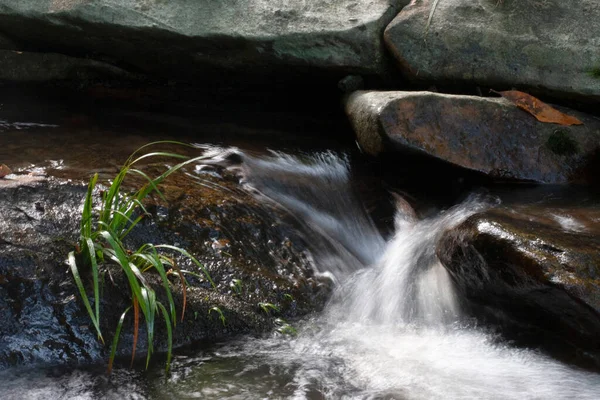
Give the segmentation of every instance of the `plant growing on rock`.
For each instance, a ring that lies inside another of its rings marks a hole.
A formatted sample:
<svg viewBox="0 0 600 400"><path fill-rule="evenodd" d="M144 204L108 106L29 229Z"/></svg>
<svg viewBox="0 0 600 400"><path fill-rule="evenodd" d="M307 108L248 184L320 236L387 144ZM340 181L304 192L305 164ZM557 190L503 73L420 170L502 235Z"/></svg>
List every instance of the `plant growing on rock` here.
<svg viewBox="0 0 600 400"><path fill-rule="evenodd" d="M138 155L142 149L158 144L184 144L177 142L164 141L151 143L136 150L125 163L106 191L101 191L101 202L99 210L94 209L93 195L98 181L98 173L90 179L84 204L80 228L80 239L76 250L69 253L68 262L83 302L100 339L104 344L104 340L100 327L100 270L102 265L111 263L119 266L126 277L131 291L132 305L124 311L117 325L110 354L108 370L111 371L123 323L127 314L132 310L134 314L134 341L132 355L133 362L138 337L140 309L145 321L148 338L148 345L146 361L147 367L153 351L154 329L157 315L163 315L168 338L168 350L166 368L169 368L172 350L172 330L176 323L176 315L175 306L168 278L169 274L178 275L182 283L183 299L181 318L184 318L186 301L186 282L183 275L185 271L179 270L174 259L164 251L179 253L190 260L202 270L207 280L216 287L205 267L185 249L165 244L157 245L148 243L133 251L124 246L123 241L136 225L148 214L142 202L152 192L165 199L158 187L161 182L173 173L201 158L190 158L176 153L154 152ZM170 158L184 160L169 168L159 176L152 178L134 166L140 162L154 157ZM157 299L155 290L144 276L151 270L158 273L168 301L166 305ZM130 174L141 176L147 183L133 194L125 193L122 186L125 179ZM92 294L94 307L91 305L81 276L83 272L91 274L93 286Z"/></svg>

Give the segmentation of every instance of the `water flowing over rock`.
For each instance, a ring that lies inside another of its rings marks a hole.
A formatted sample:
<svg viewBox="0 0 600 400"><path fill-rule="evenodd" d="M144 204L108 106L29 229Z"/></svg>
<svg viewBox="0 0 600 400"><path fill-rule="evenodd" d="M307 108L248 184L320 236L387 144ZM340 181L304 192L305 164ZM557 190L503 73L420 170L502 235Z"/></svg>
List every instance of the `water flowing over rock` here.
<svg viewBox="0 0 600 400"><path fill-rule="evenodd" d="M527 2L487 0L425 0L413 2L402 10L385 31L385 41L406 74L415 79L428 82L443 83L459 82L468 84L510 88L514 86L533 89L547 93L598 102L600 98L600 80L598 76L600 58L597 49L600 44L600 4L595 0L582 0L575 3L558 0L544 0Z"/></svg>
<svg viewBox="0 0 600 400"><path fill-rule="evenodd" d="M263 0L241 1L197 1L103 0L97 1L75 0L60 1L50 0L1 0L0 5L0 24L3 34L20 50L52 52L104 62L127 70L177 80L201 79L207 72L222 69L261 73L276 71L285 75L291 71L311 67L313 72L358 73L370 75L384 73L386 65L382 31L407 0L334 1L281 1ZM29 62L43 69L46 61L29 56Z"/></svg>
<svg viewBox="0 0 600 400"><path fill-rule="evenodd" d="M594 174L589 173L598 163L598 151L600 147L600 119L570 110L560 109L581 119L585 124L578 126L564 126L539 122L531 115L504 99L457 95L450 95L427 92L390 92L358 91L349 96L346 101L346 110L362 148L370 154L400 150L417 152L498 178L526 180L548 183L594 180Z"/></svg>
<svg viewBox="0 0 600 400"><path fill-rule="evenodd" d="M600 326L600 246L598 222L600 215L599 208L543 207L532 205L497 209L474 215L461 225L446 233L437 252L443 263L454 275L460 289L472 305L472 309L486 320L499 326L506 335L522 344L538 346L562 358L589 366L600 367L600 345L597 339Z"/></svg>

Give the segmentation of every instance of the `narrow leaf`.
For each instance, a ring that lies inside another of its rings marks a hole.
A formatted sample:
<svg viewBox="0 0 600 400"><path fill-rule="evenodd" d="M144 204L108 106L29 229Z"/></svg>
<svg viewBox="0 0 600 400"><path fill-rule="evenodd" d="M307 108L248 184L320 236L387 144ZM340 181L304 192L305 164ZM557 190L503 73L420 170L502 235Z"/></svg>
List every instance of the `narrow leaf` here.
<svg viewBox="0 0 600 400"><path fill-rule="evenodd" d="M134 330L133 345L131 361L130 368L132 368L134 363L137 345L138 340L139 328L139 303L136 297L133 297L134 322Z"/></svg>
<svg viewBox="0 0 600 400"><path fill-rule="evenodd" d="M70 252L68 255L68 263L75 280L77 286L80 293L81 298L96 330L99 338L104 345L104 341L100 330L99 321L95 316L95 314L90 304L82 281L76 264L76 261L74 252Z"/></svg>
<svg viewBox="0 0 600 400"><path fill-rule="evenodd" d="M173 343L172 334L172 328L171 323L169 319L169 315L162 303L158 302L157 305L161 309L164 318L168 336L167 341L168 339L168 349L166 367L165 371L168 373L170 367L172 355L172 341Z"/></svg>
<svg viewBox="0 0 600 400"><path fill-rule="evenodd" d="M131 306L125 310L121 316L116 329L111 348L107 370L107 374L111 374L113 368L113 364L116 352L118 345L120 334L123 324L126 315L131 308Z"/></svg>

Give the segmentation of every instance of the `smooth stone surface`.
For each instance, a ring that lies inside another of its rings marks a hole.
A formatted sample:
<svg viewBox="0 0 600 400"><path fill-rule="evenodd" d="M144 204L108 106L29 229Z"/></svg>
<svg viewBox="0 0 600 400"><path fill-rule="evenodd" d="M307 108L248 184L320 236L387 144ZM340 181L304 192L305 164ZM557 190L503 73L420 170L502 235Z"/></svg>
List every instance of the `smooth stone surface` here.
<svg viewBox="0 0 600 400"><path fill-rule="evenodd" d="M287 1L278 0L224 1L206 1L173 0L165 1L135 0L19 0L0 0L0 24L5 35L25 48L40 48L79 57L83 56L117 65L128 70L175 79L199 79L210 68L262 73L274 70L284 75L290 73L290 69L314 68L323 72L378 74L385 72L386 64L382 34L385 27L408 0L328 1L323 0Z"/></svg>
<svg viewBox="0 0 600 400"><path fill-rule="evenodd" d="M564 126L539 122L531 115L505 99L443 94L428 92L390 92L360 91L352 94L346 99L345 108L361 146L367 152L375 155L382 152L402 150L416 151L465 168L487 174L493 177L551 183L581 182L595 179L588 171L598 163L597 156L600 145L600 120L592 116L562 108L561 110L580 119L585 124L578 126Z"/></svg>
<svg viewBox="0 0 600 400"><path fill-rule="evenodd" d="M596 76L600 71L600 3L596 0L580 0L575 3L558 0L544 0L524 2L512 0L442 0L438 2L428 29L427 23L435 0L414 1L404 9L385 30L385 42L406 74L417 80L439 83L459 83L507 89L515 87L596 102L600 102L600 76Z"/></svg>

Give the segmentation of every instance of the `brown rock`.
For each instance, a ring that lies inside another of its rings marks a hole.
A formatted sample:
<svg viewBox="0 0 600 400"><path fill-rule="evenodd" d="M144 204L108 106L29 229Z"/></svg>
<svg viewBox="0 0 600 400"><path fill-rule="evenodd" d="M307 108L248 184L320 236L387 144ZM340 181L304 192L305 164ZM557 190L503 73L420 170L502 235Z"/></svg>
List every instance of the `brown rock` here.
<svg viewBox="0 0 600 400"><path fill-rule="evenodd" d="M0 178L3 178L8 175L12 173L11 169L5 164L0 164Z"/></svg>
<svg viewBox="0 0 600 400"><path fill-rule="evenodd" d="M563 126L541 122L505 99L443 94L428 92L388 92L358 91L349 96L346 101L346 110L361 146L370 154L377 154L384 151L405 150L417 151L448 162L495 177L551 183L562 183L586 180L582 172L593 163L600 145L600 120L585 114L557 107L561 110L580 119L584 124L580 126Z"/></svg>
<svg viewBox="0 0 600 400"><path fill-rule="evenodd" d="M538 206L520 206L511 209L501 208L474 215L461 225L446 233L438 248L438 255L443 264L452 274L465 298L469 300L474 312L488 322L499 324L506 334L515 340L530 341L560 357L586 365L600 366L600 344L597 340L600 329L600 223L600 208L546 208Z"/></svg>

